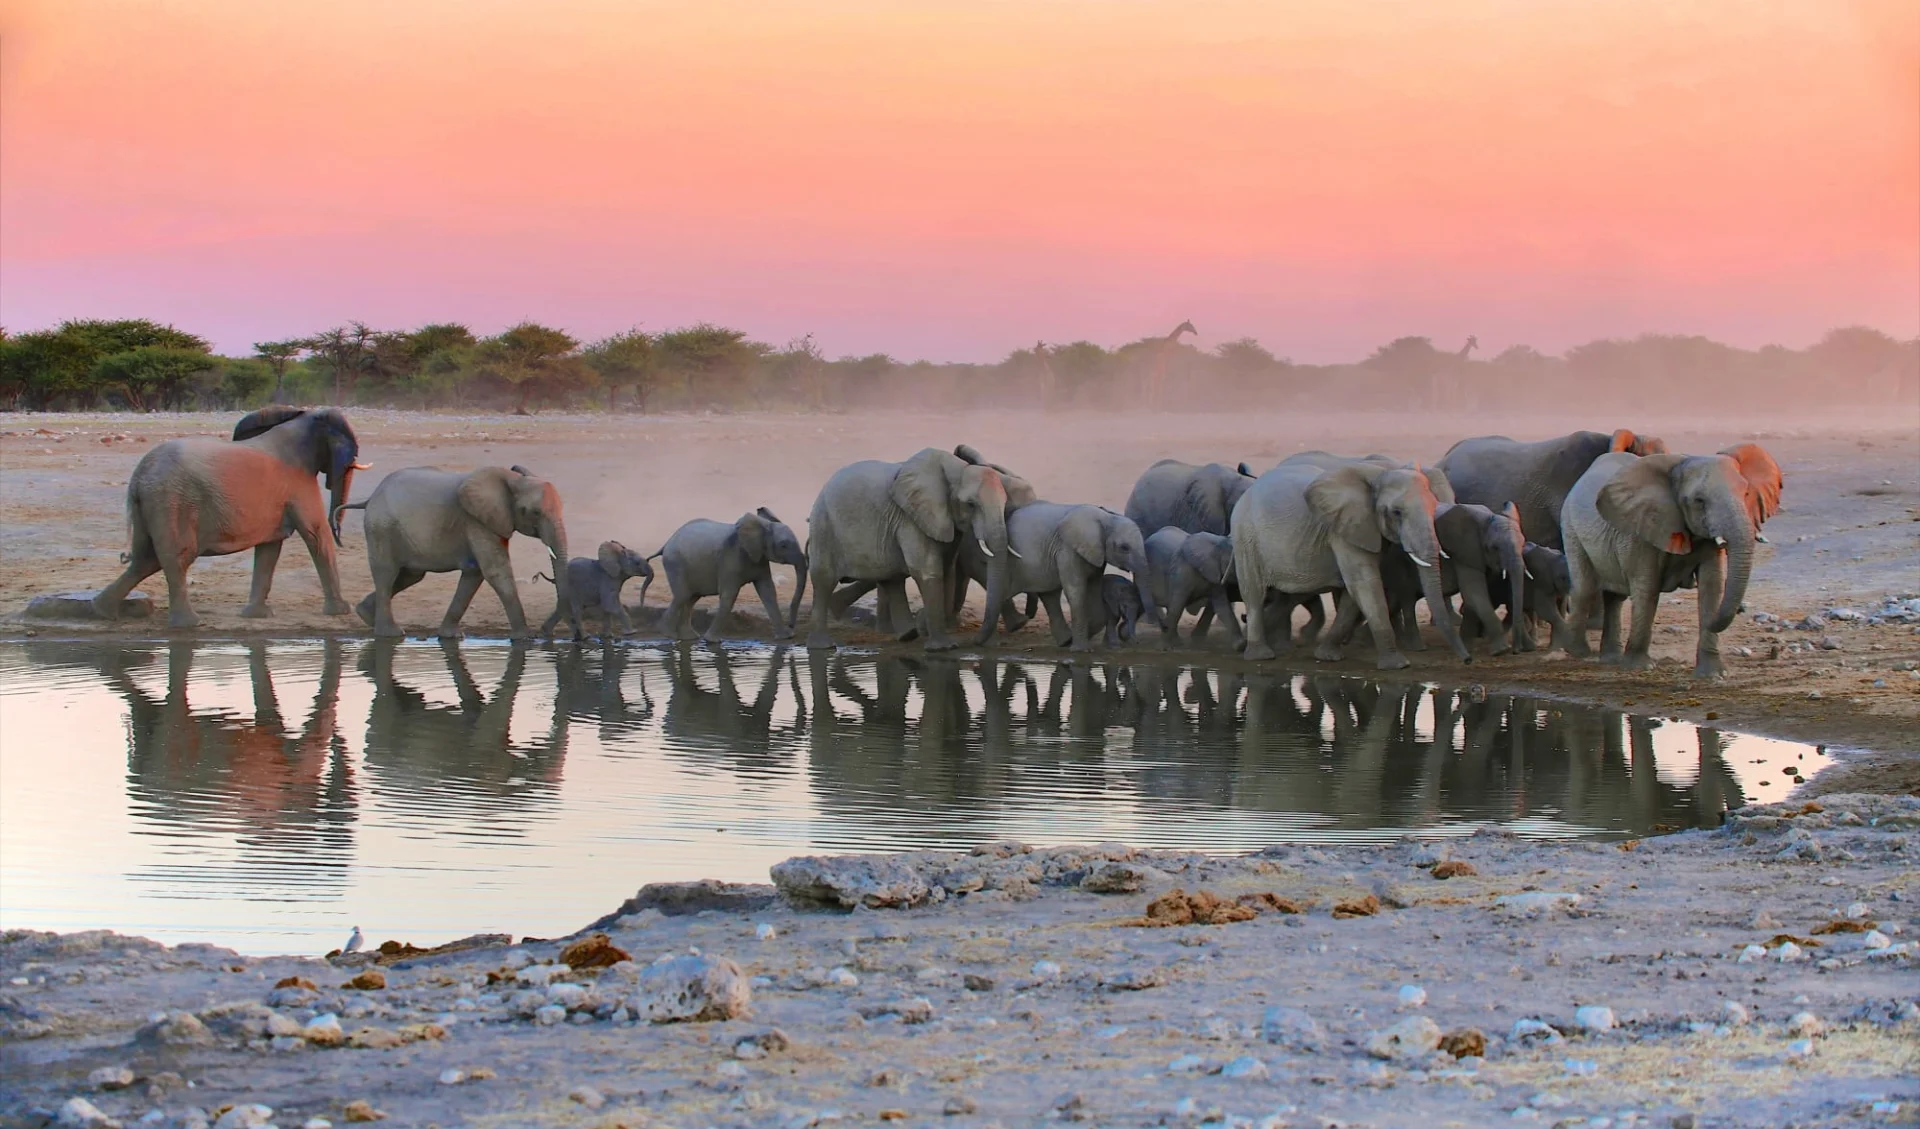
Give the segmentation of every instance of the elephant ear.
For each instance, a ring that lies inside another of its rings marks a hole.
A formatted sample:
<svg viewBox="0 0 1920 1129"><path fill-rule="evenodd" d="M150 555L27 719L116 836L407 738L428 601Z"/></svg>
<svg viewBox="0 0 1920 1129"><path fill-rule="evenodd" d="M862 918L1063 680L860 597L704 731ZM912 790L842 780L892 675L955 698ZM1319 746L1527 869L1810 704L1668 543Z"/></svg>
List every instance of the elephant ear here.
<svg viewBox="0 0 1920 1129"><path fill-rule="evenodd" d="M783 524L777 516L767 507L762 506L757 508L755 512L761 517L774 524Z"/></svg>
<svg viewBox="0 0 1920 1129"><path fill-rule="evenodd" d="M1227 584L1232 564L1230 542L1226 539L1195 533L1181 543L1176 554L1177 558L1213 585Z"/></svg>
<svg viewBox="0 0 1920 1129"><path fill-rule="evenodd" d="M1514 502L1509 501L1501 512L1501 516L1506 518L1520 534L1524 543L1526 543L1525 532L1517 506Z"/></svg>
<svg viewBox="0 0 1920 1129"><path fill-rule="evenodd" d="M1667 553L1684 554L1691 551L1692 543L1674 488L1672 473L1684 456L1670 455L1641 457L1620 470L1597 494L1596 507L1601 516L1614 526Z"/></svg>
<svg viewBox="0 0 1920 1129"><path fill-rule="evenodd" d="M470 517L502 540L509 538L515 530L512 492L507 480L508 472L498 467L482 467L468 474L460 486L457 495L459 505Z"/></svg>
<svg viewBox="0 0 1920 1129"><path fill-rule="evenodd" d="M889 490L890 499L905 512L920 531L934 541L951 542L957 533L952 510L949 481L943 461L956 457L930 447L902 464L896 473Z"/></svg>
<svg viewBox="0 0 1920 1129"><path fill-rule="evenodd" d="M1436 465L1422 466L1416 463L1414 469L1424 474L1428 478L1429 486L1437 501L1441 503L1453 503L1457 500L1451 483L1444 471Z"/></svg>
<svg viewBox="0 0 1920 1129"><path fill-rule="evenodd" d="M1006 510L1010 513L1022 507L1032 504L1038 500L1037 493L1031 483L1023 477L996 466L1007 497Z"/></svg>
<svg viewBox="0 0 1920 1129"><path fill-rule="evenodd" d="M1196 519L1197 523L1208 527L1208 531L1227 528L1229 519L1221 483L1212 477L1203 478L1197 475L1188 481L1184 494L1185 510Z"/></svg>
<svg viewBox="0 0 1920 1129"><path fill-rule="evenodd" d="M1612 434L1609 452L1627 452L1644 457L1668 452L1665 443L1656 437L1639 435L1629 429L1622 428Z"/></svg>
<svg viewBox="0 0 1920 1129"><path fill-rule="evenodd" d="M757 513L748 513L737 520L734 527L737 542L750 561L756 564L764 563L767 558L767 522Z"/></svg>
<svg viewBox="0 0 1920 1129"><path fill-rule="evenodd" d="M1237 464L1236 470L1239 475L1249 478L1257 478L1258 476L1250 467L1248 463L1243 461Z"/></svg>
<svg viewBox="0 0 1920 1129"><path fill-rule="evenodd" d="M974 448L970 445L962 443L954 448L953 454L963 461L973 465L986 465L983 456Z"/></svg>
<svg viewBox="0 0 1920 1129"><path fill-rule="evenodd" d="M607 541L600 545L597 554L598 565L610 580L617 582L623 579L622 572L626 551L624 546L614 541Z"/></svg>
<svg viewBox="0 0 1920 1129"><path fill-rule="evenodd" d="M1081 506L1069 511L1060 524L1061 539L1079 556L1095 569L1104 570L1106 563L1105 540L1104 536L1106 521L1103 511L1093 506Z"/></svg>
<svg viewBox="0 0 1920 1129"><path fill-rule="evenodd" d="M247 440L261 435L275 427L305 414L308 409L287 405L272 405L243 416L235 425L232 440L236 442Z"/></svg>
<svg viewBox="0 0 1920 1129"><path fill-rule="evenodd" d="M1382 536L1373 511L1373 487L1379 473L1378 468L1349 465L1322 474L1308 485L1305 491L1306 501L1314 513L1331 527L1336 536L1364 552L1379 552L1382 547Z"/></svg>
<svg viewBox="0 0 1920 1129"><path fill-rule="evenodd" d="M1748 486L1747 503L1750 518L1756 531L1779 510L1783 484L1783 474L1777 463L1762 447L1754 443L1744 443L1724 450L1719 453L1733 459Z"/></svg>

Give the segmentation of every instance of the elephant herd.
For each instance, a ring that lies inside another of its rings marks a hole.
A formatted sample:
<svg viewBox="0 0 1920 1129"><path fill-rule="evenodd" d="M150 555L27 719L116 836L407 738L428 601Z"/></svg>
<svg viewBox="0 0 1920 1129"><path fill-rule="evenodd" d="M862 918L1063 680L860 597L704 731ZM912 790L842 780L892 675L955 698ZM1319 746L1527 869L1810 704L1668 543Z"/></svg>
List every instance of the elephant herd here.
<svg viewBox="0 0 1920 1129"><path fill-rule="evenodd" d="M1387 456L1299 452L1269 469L1160 460L1140 475L1123 509L1042 500L1029 480L966 446L926 449L899 463L867 459L841 468L824 483L809 515L807 545L764 506L732 522L690 520L647 558L610 540L594 556L569 559L562 499L556 486L520 467L455 472L415 467L391 473L363 503L346 503L360 451L352 429L338 410L273 407L242 418L230 442L188 438L163 443L140 460L128 488L129 567L94 603L109 618L141 579L165 571L174 627L195 626L184 577L193 557L255 550L252 596L243 614L262 617L281 541L297 532L313 555L330 614L345 613L334 555L343 510L363 509L373 591L355 609L378 635L399 635L392 598L433 571L461 573L438 633L451 637L483 579L501 599L514 639L531 636L506 552L512 533L539 538L554 560L557 606L540 631L550 636L564 614L578 640L596 611L605 634L634 630L619 593L627 578L642 577L642 604L659 558L673 596L665 621L673 638L690 638L692 604L710 595L720 602L705 637L721 631L741 588L754 586L778 640L792 637L811 580L810 649L832 649L831 621L874 592L880 630L939 651L959 645L952 632L972 583L984 588L986 613L973 643L1018 630L1044 605L1055 644L1081 650L1131 637L1137 620L1157 626L1163 648L1179 642L1182 617L1198 613L1188 640L1202 640L1216 619L1248 660L1267 660L1299 643L1323 661L1338 660L1364 620L1381 669L1406 667L1403 650L1422 647L1415 611L1422 600L1444 644L1464 662L1482 636L1493 654L1536 649L1538 623L1551 626L1550 646L1586 657L1590 620L1600 619L1602 660L1644 668L1660 593L1698 588L1697 677L1722 674L1718 640L1742 603L1762 525L1780 507L1781 469L1762 447L1748 442L1711 455L1680 455L1633 431L1585 432L1529 443L1496 436L1461 440L1431 467ZM795 592L783 614L775 595L773 564L795 568ZM1621 641L1621 604L1633 600L1631 627ZM316 476L323 476L333 498L323 506ZM1297 637L1294 610L1308 613Z"/></svg>

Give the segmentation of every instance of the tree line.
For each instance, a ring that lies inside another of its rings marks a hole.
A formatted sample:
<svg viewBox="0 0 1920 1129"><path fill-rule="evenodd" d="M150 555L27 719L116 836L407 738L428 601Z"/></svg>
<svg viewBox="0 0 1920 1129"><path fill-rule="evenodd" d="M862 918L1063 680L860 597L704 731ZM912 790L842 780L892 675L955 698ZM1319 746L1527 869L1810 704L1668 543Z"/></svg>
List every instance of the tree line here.
<svg viewBox="0 0 1920 1129"><path fill-rule="evenodd" d="M809 336L777 346L751 339L744 331L705 323L653 333L633 329L586 343L563 330L527 321L485 338L460 323L435 323L408 330L380 330L356 321L306 337L257 343L249 356L221 356L200 336L146 319L64 321L52 329L0 334L0 409L151 410L246 409L273 402L324 403L430 410L604 410L642 412L724 410L842 410L859 407L964 408L1006 399L1050 409L1232 410L1250 389L1298 406L1405 409L1540 407L1630 396L1672 406L1713 405L1733 393L1755 402L1920 403L1920 340L1902 341L1864 325L1833 329L1808 348L1741 349L1698 336L1651 334L1590 342L1554 357L1517 344L1489 357L1437 347L1428 337L1398 337L1356 363L1327 365L1296 364L1248 337L1204 351L1174 338L1148 337L1111 348L1087 341L1036 344L990 364L901 361L882 353L828 359Z"/></svg>

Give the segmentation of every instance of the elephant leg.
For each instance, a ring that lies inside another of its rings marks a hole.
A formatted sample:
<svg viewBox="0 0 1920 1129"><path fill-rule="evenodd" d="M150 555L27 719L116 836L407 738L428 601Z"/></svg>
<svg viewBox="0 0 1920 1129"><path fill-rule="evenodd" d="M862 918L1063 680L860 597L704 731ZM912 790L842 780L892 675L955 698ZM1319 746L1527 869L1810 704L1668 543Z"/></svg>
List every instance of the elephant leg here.
<svg viewBox="0 0 1920 1129"><path fill-rule="evenodd" d="M810 545L809 579L814 595L810 611L810 623L807 646L811 651L834 650L835 644L828 629L830 611L838 596L834 586L838 579L828 568L828 553L816 550ZM676 593L675 600L677 605L679 598Z"/></svg>
<svg viewBox="0 0 1920 1129"><path fill-rule="evenodd" d="M791 638L793 633L787 626L779 605L776 587L770 573L757 578L754 582L754 588L762 603L772 627L774 639L783 641Z"/></svg>
<svg viewBox="0 0 1920 1129"><path fill-rule="evenodd" d="M1216 589L1208 596L1208 606L1202 610L1199 624L1192 635L1195 640L1202 638L1207 617L1211 615L1223 624L1228 634L1230 645L1237 649L1243 644L1243 634L1233 608L1233 603L1224 590Z"/></svg>
<svg viewBox="0 0 1920 1129"><path fill-rule="evenodd" d="M323 613L329 615L343 615L353 610L343 597L339 576L336 544L324 507L311 512L301 511L296 514L297 520L295 528L305 544L323 592Z"/></svg>
<svg viewBox="0 0 1920 1129"><path fill-rule="evenodd" d="M1020 630L1029 623L1036 613L1039 605L1037 596L1033 593L1027 593L1025 599L1026 606L1024 613L1016 611L1015 596L1008 596L1003 605L1002 618L1004 631L1010 634Z"/></svg>
<svg viewBox="0 0 1920 1129"><path fill-rule="evenodd" d="M634 634L634 626L620 598L618 582L602 582L600 605L603 619L603 634L617 630L619 635L628 636Z"/></svg>
<svg viewBox="0 0 1920 1129"><path fill-rule="evenodd" d="M1511 642L1503 632L1500 619L1493 607L1484 574L1463 568L1458 581L1463 609L1463 621L1483 626L1493 643L1489 654L1496 655L1506 654L1513 649Z"/></svg>
<svg viewBox="0 0 1920 1129"><path fill-rule="evenodd" d="M723 634L741 585L734 578L724 578L720 581L716 608L708 628L701 635L702 640L709 643L717 642Z"/></svg>
<svg viewBox="0 0 1920 1129"><path fill-rule="evenodd" d="M1597 573L1582 547L1571 539L1567 539L1565 551L1571 581L1570 610L1549 646L1561 649L1572 657L1586 658L1592 655L1588 634L1591 617L1597 612L1601 597Z"/></svg>
<svg viewBox="0 0 1920 1129"><path fill-rule="evenodd" d="M267 600L283 542L276 540L261 543L255 547L249 601L239 614L244 618L266 618L273 615Z"/></svg>
<svg viewBox="0 0 1920 1129"><path fill-rule="evenodd" d="M1386 596L1377 571L1369 571L1363 566L1356 584L1348 588L1351 603L1357 603L1366 619L1376 646L1376 665L1379 670L1404 669L1410 662L1395 646L1397 641L1388 609Z"/></svg>
<svg viewBox="0 0 1920 1129"><path fill-rule="evenodd" d="M908 633L916 631L916 625L906 594L906 580L902 578L879 582L879 591L876 603L880 630L898 637L911 637Z"/></svg>
<svg viewBox="0 0 1920 1129"><path fill-rule="evenodd" d="M1625 669L1638 670L1652 666L1650 647L1658 606L1660 586L1658 565L1642 574L1632 577L1631 594L1632 614L1625 650L1621 657L1621 664ZM1617 603L1610 610L1610 617L1617 622L1619 611Z"/></svg>
<svg viewBox="0 0 1920 1129"><path fill-rule="evenodd" d="M929 651L951 650L958 645L949 635L946 620L944 576L937 566L916 574L913 578L921 599L922 613L926 622L924 648ZM894 582L900 591L899 602L904 605L904 582Z"/></svg>
<svg viewBox="0 0 1920 1129"><path fill-rule="evenodd" d="M1698 632L1694 678L1719 678L1725 673L1720 650L1718 633L1711 631L1709 626L1723 598L1725 575L1725 552L1721 550L1713 553L1701 566L1698 578L1697 605L1698 611Z"/></svg>
<svg viewBox="0 0 1920 1129"><path fill-rule="evenodd" d="M1340 661L1344 656L1344 643L1357 629L1363 617L1362 603L1349 592L1344 599L1337 601L1336 613L1331 624L1313 650L1316 661Z"/></svg>
<svg viewBox="0 0 1920 1129"><path fill-rule="evenodd" d="M1417 616L1418 598L1409 596L1404 598L1393 607L1390 616L1397 642L1403 650L1424 651L1426 646L1420 635ZM1432 614L1439 615L1444 613L1437 610Z"/></svg>
<svg viewBox="0 0 1920 1129"><path fill-rule="evenodd" d="M550 641L554 638L554 631L564 613L563 607L557 605L542 624L539 633L541 637Z"/></svg>
<svg viewBox="0 0 1920 1129"><path fill-rule="evenodd" d="M1614 592L1603 592L1600 614L1602 629L1600 655L1601 661L1618 662L1622 656L1621 633L1621 608L1628 597ZM1639 614L1639 607L1636 602L1635 615Z"/></svg>
<svg viewBox="0 0 1920 1129"><path fill-rule="evenodd" d="M1049 626L1053 641L1056 646L1066 646L1071 643L1072 637L1066 614L1062 607L1061 591L1055 590L1039 594L1040 599L1046 610L1049 620Z"/></svg>
<svg viewBox="0 0 1920 1129"><path fill-rule="evenodd" d="M880 586L877 582L869 580L850 581L836 589L829 588L828 608L833 618L842 619L847 617L854 603ZM822 592L816 578L813 582L814 589L817 594Z"/></svg>
<svg viewBox="0 0 1920 1129"><path fill-rule="evenodd" d="M526 640L531 634L528 627L512 570L511 562L505 543L500 543L489 552L475 554L482 576L494 590L504 609L509 623L509 639ZM555 562L555 568L565 567L566 561Z"/></svg>
<svg viewBox="0 0 1920 1129"><path fill-rule="evenodd" d="M136 586L161 569L161 565L150 536L145 532L144 523L135 519L127 566L120 576L97 594L93 601L94 613L104 619L118 620L123 600Z"/></svg>
<svg viewBox="0 0 1920 1129"><path fill-rule="evenodd" d="M1166 585L1167 600L1165 607L1161 643L1162 649L1170 649L1180 641L1178 630L1179 622L1192 601L1191 584L1185 577L1174 576L1168 578ZM1190 642L1198 643L1205 635L1206 615L1203 611L1201 621L1193 630L1189 638Z"/></svg>
<svg viewBox="0 0 1920 1129"><path fill-rule="evenodd" d="M1318 594L1311 594L1302 601L1308 612L1309 621L1300 634L1299 640L1302 646L1314 644L1327 622L1324 598ZM1340 593L1335 593L1336 608L1341 601ZM1291 608L1289 608L1289 627L1291 618Z"/></svg>
<svg viewBox="0 0 1920 1129"><path fill-rule="evenodd" d="M1100 606L1097 574L1076 582L1069 577L1063 585L1067 603L1070 649L1076 651L1087 651L1092 649L1090 634L1090 624L1094 617L1094 609Z"/></svg>
<svg viewBox="0 0 1920 1129"><path fill-rule="evenodd" d="M459 624L484 578L484 573L479 569L466 569L461 571L455 591L436 634L440 640L456 640L462 637ZM524 628L523 618L519 625Z"/></svg>
<svg viewBox="0 0 1920 1129"><path fill-rule="evenodd" d="M399 569L384 577L377 571L374 578L375 590L367 599L373 603L371 617L363 611L362 618L370 620L376 637L401 637L405 632L397 625L392 612L392 597L416 584L424 578L425 573L418 570Z"/></svg>
<svg viewBox="0 0 1920 1129"><path fill-rule="evenodd" d="M187 571L197 554L194 547L183 545L161 556L160 563L168 586L170 607L169 626L175 628L190 629L199 627L200 620L191 605L186 580Z"/></svg>

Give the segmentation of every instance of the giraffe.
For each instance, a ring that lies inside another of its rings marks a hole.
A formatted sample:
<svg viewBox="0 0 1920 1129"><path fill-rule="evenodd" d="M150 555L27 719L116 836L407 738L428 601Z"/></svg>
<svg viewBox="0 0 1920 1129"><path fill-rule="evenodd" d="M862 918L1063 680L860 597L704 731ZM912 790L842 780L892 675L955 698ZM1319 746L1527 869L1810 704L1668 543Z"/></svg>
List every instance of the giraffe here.
<svg viewBox="0 0 1920 1129"><path fill-rule="evenodd" d="M1170 357L1182 334L1197 334L1197 330L1189 319L1179 324L1166 337L1156 341L1153 347L1153 355L1147 378L1146 394L1143 398L1150 408L1158 408L1162 406L1167 371Z"/></svg>
<svg viewBox="0 0 1920 1129"><path fill-rule="evenodd" d="M1057 379L1049 361L1049 351L1045 341L1037 341L1032 351L1039 367L1039 393L1038 398L1043 410L1049 410L1053 407L1057 388Z"/></svg>
<svg viewBox="0 0 1920 1129"><path fill-rule="evenodd" d="M1429 381L1429 409L1438 411L1448 406L1465 407L1466 380L1465 375L1471 352L1478 347L1477 336L1469 334L1459 351L1443 364L1436 367Z"/></svg>

